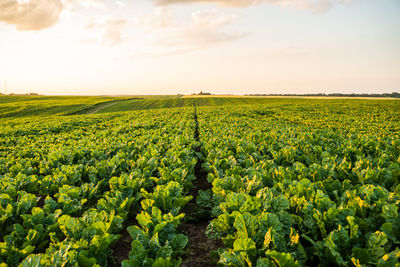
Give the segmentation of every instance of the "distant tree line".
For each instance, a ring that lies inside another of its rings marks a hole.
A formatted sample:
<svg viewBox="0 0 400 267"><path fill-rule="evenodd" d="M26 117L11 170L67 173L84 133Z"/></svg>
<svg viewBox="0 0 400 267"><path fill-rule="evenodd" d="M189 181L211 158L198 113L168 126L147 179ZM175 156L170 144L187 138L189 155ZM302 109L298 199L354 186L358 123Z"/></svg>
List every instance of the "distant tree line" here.
<svg viewBox="0 0 400 267"><path fill-rule="evenodd" d="M22 93L23 94L11 93L7 95L11 96L39 96L39 94L37 93L33 93L34 92L30 93L26 93L24 94ZM1 96L1 92L0 94Z"/></svg>
<svg viewBox="0 0 400 267"><path fill-rule="evenodd" d="M330 97L381 97L396 98L400 98L400 93L396 92L391 92L393 93L373 94L354 94L356 93L350 94L335 93L327 94L323 93L313 94L245 94L245 96L303 96Z"/></svg>
<svg viewBox="0 0 400 267"><path fill-rule="evenodd" d="M213 95L211 93L200 91L201 92L197 94L195 93L191 94L193 95Z"/></svg>

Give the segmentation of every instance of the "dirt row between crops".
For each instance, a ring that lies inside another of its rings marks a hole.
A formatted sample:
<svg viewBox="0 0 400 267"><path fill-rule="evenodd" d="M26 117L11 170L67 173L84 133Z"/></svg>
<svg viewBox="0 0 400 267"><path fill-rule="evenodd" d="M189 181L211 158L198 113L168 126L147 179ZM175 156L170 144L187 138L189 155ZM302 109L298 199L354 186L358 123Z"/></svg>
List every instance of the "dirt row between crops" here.
<svg viewBox="0 0 400 267"><path fill-rule="evenodd" d="M111 103L110 103L101 107L98 108L87 113L87 115L94 114L104 109L112 106L118 103L119 102L113 102Z"/></svg>
<svg viewBox="0 0 400 267"><path fill-rule="evenodd" d="M182 211L185 215L185 221L181 224L179 226L180 231L186 235L189 240L187 248L182 260L181 267L213 267L217 266L218 258L211 255L222 246L221 241L208 238L206 234L207 227L211 218L211 211L197 205L196 200L199 194L199 190L205 191L211 189L212 185L207 180L207 173L202 169L202 165L204 162L201 158L197 158L197 162L195 168L195 175L196 179L193 182L193 186L189 193L189 195L193 196L192 200L186 204ZM126 228L131 225L137 225L137 222L135 218L129 218L124 224L124 229L121 233L121 238L112 246L113 252L112 257L116 261L108 265L114 267L121 266L122 261L129 258L129 254L131 250L131 246L132 238L127 231ZM194 136L197 142L200 142L199 129L199 124L197 118L197 113L195 109L194 119L195 121L195 131ZM193 148L196 153L201 153L201 146Z"/></svg>
<svg viewBox="0 0 400 267"><path fill-rule="evenodd" d="M207 180L207 173L202 169L203 159L199 158L195 167L195 173L196 179L193 183L193 187L189 193L194 198L184 207L183 212L185 213L186 221L178 227L188 236L189 241L185 256L182 262L182 267L212 267L217 266L218 258L212 257L211 253L221 247L221 241L209 239L206 234L206 230L210 220L211 210L205 210L204 208L197 205L196 200L199 194L199 190L205 191L211 189L212 185ZM194 137L198 143L200 140L199 129L199 124L197 116L197 110L195 109L194 119L195 121L195 132ZM201 153L201 147L194 147L196 153Z"/></svg>

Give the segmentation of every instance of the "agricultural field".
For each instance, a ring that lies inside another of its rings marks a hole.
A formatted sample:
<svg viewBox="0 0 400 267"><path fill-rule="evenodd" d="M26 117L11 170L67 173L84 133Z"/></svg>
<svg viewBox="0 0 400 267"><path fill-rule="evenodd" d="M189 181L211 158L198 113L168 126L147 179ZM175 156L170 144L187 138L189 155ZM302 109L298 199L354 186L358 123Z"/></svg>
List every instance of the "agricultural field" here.
<svg viewBox="0 0 400 267"><path fill-rule="evenodd" d="M0 96L0 118L10 118L38 116L61 115L76 115L118 112L140 110L169 108L201 106L215 106L238 105L261 104L270 104L274 102L288 101L289 99L258 97L216 96L217 97L207 96L183 96L179 95L163 96L136 96L112 97L100 96L96 97L92 96ZM290 99L290 102L295 102L302 99Z"/></svg>
<svg viewBox="0 0 400 267"><path fill-rule="evenodd" d="M209 98L78 97L9 97L0 96L0 266L192 266L400 266L400 100L264 98L213 97Z"/></svg>

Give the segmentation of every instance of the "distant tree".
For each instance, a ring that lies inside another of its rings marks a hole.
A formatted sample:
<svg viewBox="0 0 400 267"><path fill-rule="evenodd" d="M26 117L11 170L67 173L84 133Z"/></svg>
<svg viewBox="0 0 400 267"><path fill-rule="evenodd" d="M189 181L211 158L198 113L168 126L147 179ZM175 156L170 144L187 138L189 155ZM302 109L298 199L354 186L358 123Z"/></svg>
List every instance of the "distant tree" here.
<svg viewBox="0 0 400 267"><path fill-rule="evenodd" d="M208 93L201 91L200 92L198 95L211 95L211 93Z"/></svg>

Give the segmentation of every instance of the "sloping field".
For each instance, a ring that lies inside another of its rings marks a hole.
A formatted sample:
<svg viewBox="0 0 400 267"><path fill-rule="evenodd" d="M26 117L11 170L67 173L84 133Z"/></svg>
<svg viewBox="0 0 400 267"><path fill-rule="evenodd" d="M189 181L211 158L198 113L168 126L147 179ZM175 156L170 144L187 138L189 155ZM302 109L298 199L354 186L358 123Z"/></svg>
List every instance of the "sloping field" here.
<svg viewBox="0 0 400 267"><path fill-rule="evenodd" d="M269 101L268 99L257 98L235 97L210 97L206 98L180 98L158 99L159 98L151 99L147 99L131 100L121 101L115 105L111 107L100 110L101 113L121 111L140 110L145 109L168 108L181 107L204 106L215 106L232 105L255 104L260 104L265 103Z"/></svg>
<svg viewBox="0 0 400 267"><path fill-rule="evenodd" d="M36 116L72 114L86 112L96 108L99 104L107 102L119 100L128 98L100 97L95 97L91 96L87 97L77 96L0 96L0 118L4 118Z"/></svg>

